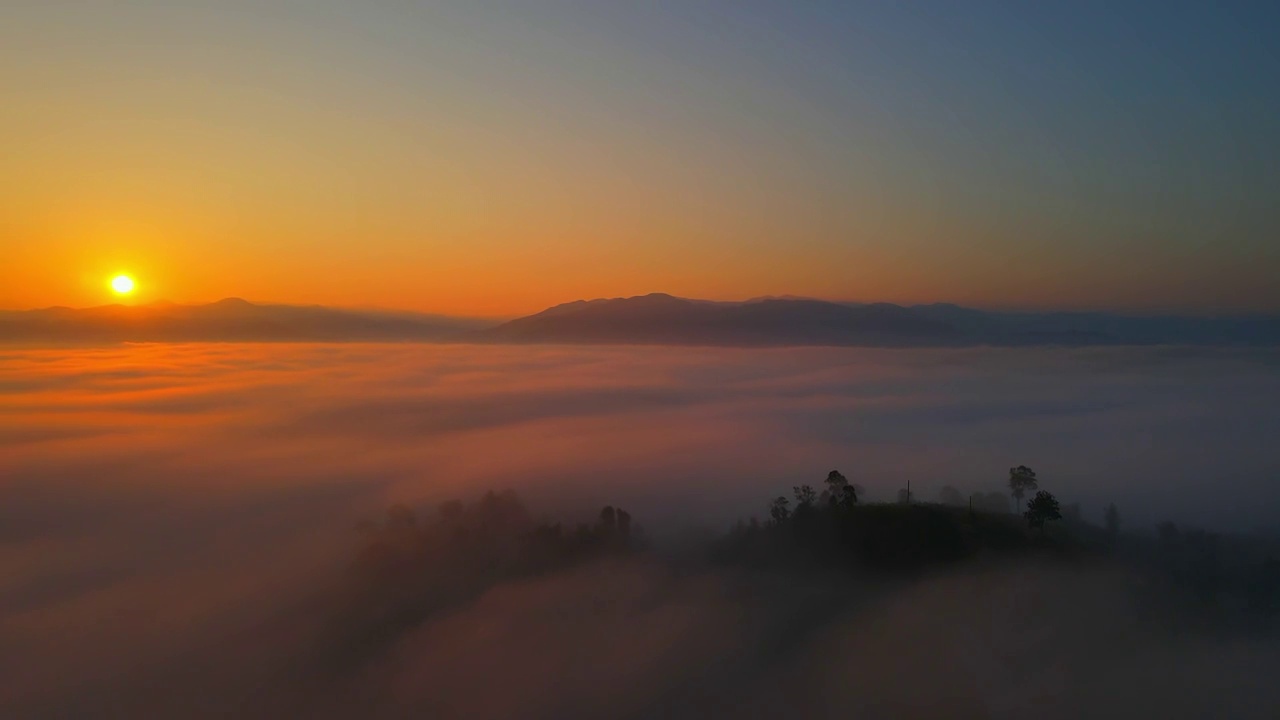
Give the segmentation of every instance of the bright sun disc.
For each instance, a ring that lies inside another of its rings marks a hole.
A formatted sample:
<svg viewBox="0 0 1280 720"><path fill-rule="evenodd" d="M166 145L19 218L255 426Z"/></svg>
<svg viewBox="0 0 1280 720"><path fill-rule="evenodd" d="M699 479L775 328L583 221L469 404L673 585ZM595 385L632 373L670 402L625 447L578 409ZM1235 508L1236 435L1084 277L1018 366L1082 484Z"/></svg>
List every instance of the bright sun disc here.
<svg viewBox="0 0 1280 720"><path fill-rule="evenodd" d="M135 286L133 279L126 275L119 275L111 279L110 283L112 290L118 294L127 294L133 291Z"/></svg>

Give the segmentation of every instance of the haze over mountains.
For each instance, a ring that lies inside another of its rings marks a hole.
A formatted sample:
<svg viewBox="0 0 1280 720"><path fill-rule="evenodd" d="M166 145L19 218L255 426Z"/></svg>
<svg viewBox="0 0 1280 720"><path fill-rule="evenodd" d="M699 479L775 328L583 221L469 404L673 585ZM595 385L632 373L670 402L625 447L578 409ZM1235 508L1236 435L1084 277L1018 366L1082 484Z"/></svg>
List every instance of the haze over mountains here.
<svg viewBox="0 0 1280 720"><path fill-rule="evenodd" d="M487 326L493 322L424 314L251 303L238 298L230 298L207 304L190 305L162 302L136 306L112 305L80 309L62 307L16 312L0 312L0 342L97 342L138 341L142 342L259 341L299 342L304 341L441 341Z"/></svg>
<svg viewBox="0 0 1280 720"><path fill-rule="evenodd" d="M683 299L659 293L637 297L562 304L541 313L507 322L484 333L487 337L502 341L672 344L755 345L917 345L955 342L958 338L953 327L901 306L880 304L853 307L841 304L807 299L765 299L736 303L711 302Z"/></svg>
<svg viewBox="0 0 1280 720"><path fill-rule="evenodd" d="M987 345L1280 345L1280 315L1144 316L1096 312L993 312L945 304L902 306L886 303L844 303L794 297L768 297L739 302L693 300L657 293L644 296L569 302L526 317L503 321L413 313L251 303L234 297L202 306L159 303L136 306L112 305L83 309L61 308L0 312L0 342L235 341L393 341L746 346L799 346L806 345L900 347Z"/></svg>

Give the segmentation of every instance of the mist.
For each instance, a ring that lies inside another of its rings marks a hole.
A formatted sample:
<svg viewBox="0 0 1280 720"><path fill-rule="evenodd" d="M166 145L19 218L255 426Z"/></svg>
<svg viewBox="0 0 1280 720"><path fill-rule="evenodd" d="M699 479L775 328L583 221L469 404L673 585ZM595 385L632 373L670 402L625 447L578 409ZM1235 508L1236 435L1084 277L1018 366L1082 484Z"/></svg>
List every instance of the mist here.
<svg viewBox="0 0 1280 720"><path fill-rule="evenodd" d="M1135 531L1165 519L1223 530L1273 533L1278 522L1280 355L1269 351L1160 348L928 350L193 344L2 352L0 367L0 703L19 717L239 716L652 717L759 716L1012 717L1034 707L1040 716L1272 717L1280 699L1267 680L1279 665L1273 635L1192 630L1178 613L1144 604L1144 579L1114 565L992 564L905 581L817 574L781 578L733 569L680 566L664 559L693 549L690 530L721 531L736 519L764 515L768 498L838 467L873 498L888 499L908 483L924 499L944 486L999 491L1010 464L1032 464L1055 493L1096 521L1106 503L1116 502ZM581 518L611 502L631 509L662 552L488 584L355 658L334 655L331 635L345 627L340 607L360 524L396 502L419 508L510 487L541 517Z"/></svg>
<svg viewBox="0 0 1280 720"><path fill-rule="evenodd" d="M0 358L0 435L6 496L42 510L6 518L6 527L52 523L50 509L63 516L160 502L216 514L216 508L246 503L285 506L427 501L494 488L513 488L535 498L594 506L609 497L666 517L723 522L760 511L764 491L814 479L836 466L877 497L889 498L909 481L920 497L931 497L944 483L971 490L1001 489L1006 467L1019 462L1038 468L1062 496L1097 515L1106 502L1117 502L1134 522L1186 521L1223 529L1275 527L1280 517L1280 451L1269 442L1280 430L1280 352L1161 348L914 350L811 348L764 350L627 347L522 347L402 345L192 345L128 345L106 349L6 351Z"/></svg>

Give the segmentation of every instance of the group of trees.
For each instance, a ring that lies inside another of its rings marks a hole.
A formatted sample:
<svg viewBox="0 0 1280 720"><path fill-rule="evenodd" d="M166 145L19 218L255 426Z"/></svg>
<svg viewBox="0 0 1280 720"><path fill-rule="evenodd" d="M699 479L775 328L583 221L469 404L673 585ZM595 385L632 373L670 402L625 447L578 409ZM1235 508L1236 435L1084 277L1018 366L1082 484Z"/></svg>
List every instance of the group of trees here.
<svg viewBox="0 0 1280 720"><path fill-rule="evenodd" d="M367 523L363 529L368 540L356 564L367 573L394 577L398 573L459 563L466 566L494 568L506 573L530 572L557 566L601 553L623 551L634 547L637 532L630 514L621 508L605 506L595 521L570 527L559 523L536 523L518 498L509 491L501 494L490 492L471 504L455 501L442 502L434 513L420 519L415 511L401 504L390 508L383 523ZM806 483L792 487L792 496L778 495L768 506L770 526L811 527L820 519L848 526L858 514L863 523L908 523L920 520L909 513L858 513L865 492L837 470L828 472L819 489ZM1022 514L1029 528L1044 532L1046 524L1064 518L1057 498L1041 488L1035 471L1021 465L1009 469L1009 495L1019 504L1032 491ZM1002 515L1008 513L1007 497L999 493L973 493L967 498L952 486L944 486L939 494L943 506L968 507L971 520L976 513ZM1112 504L1106 514L1108 532L1113 536L1119 532L1119 513ZM918 507L909 489L899 493L899 506ZM847 527L842 531L847 538L852 531Z"/></svg>
<svg viewBox="0 0 1280 720"><path fill-rule="evenodd" d="M362 541L341 592L334 655L355 661L435 613L466 602L498 583L567 568L579 563L631 553L640 543L641 531L627 511L613 506L604 506L593 521L570 525L537 521L513 491L489 492L470 503L450 499L425 514L401 503L390 507L382 520L362 523L358 528Z"/></svg>
<svg viewBox="0 0 1280 720"><path fill-rule="evenodd" d="M536 521L513 491L489 492L470 504L455 500L440 503L435 512L421 516L407 505L393 505L381 522L365 522L359 528L365 542L356 557L352 568L367 589L385 588L390 594L406 596L420 606L430 606L433 598L471 587L483 587L500 580L561 568L584 560L632 551L638 544L640 531L627 511L613 506L603 507L594 523L580 523L574 526Z"/></svg>
<svg viewBox="0 0 1280 720"><path fill-rule="evenodd" d="M792 487L795 507L785 495L778 496L769 504L769 519L776 524L785 522L794 514L805 514L820 506L849 509L858 503L859 489L849 483L846 477L837 470L831 470L824 481L825 487L820 496L815 488L807 484ZM1008 483L1016 508L1029 491L1036 491L1034 496L1028 501L1023 515L1030 527L1042 530L1047 522L1062 519L1063 515L1058 501L1052 493L1038 489L1038 478L1033 469L1021 465L1010 468ZM1007 504L999 493L976 493L970 496L968 503L970 509L985 512L1007 512ZM941 489L940 498L944 505L962 506L966 503L960 492L948 484ZM909 486L898 492L898 504L910 504L915 500ZM1118 514L1113 503L1108 510L1108 528L1113 521L1118 532Z"/></svg>
<svg viewBox="0 0 1280 720"><path fill-rule="evenodd" d="M717 557L729 562L795 568L815 564L841 566L853 565L888 571L907 571L960 559L974 551L974 545L959 524L960 511L929 505L865 503L865 493L837 470L828 472L820 490L807 484L793 486L791 496L779 495L768 504L768 521L740 523L719 543Z"/></svg>
<svg viewBox="0 0 1280 720"><path fill-rule="evenodd" d="M893 568L909 568L966 557L982 549L1014 551L1033 547L1052 547L1089 552L1118 552L1128 560L1150 559L1141 563L1204 604L1233 603L1246 607L1253 617L1271 617L1280 612L1280 556L1276 543L1246 536L1225 536L1195 528L1181 528L1170 521L1158 524L1156 542L1136 537L1121 538L1121 514L1114 502L1105 506L1100 527L1085 523L1078 504L1063 506L1051 492L1041 488L1041 480L1032 469L1022 465L1010 468L1007 483L1008 492L975 492L967 497L953 486L944 486L939 493L940 503L915 503L909 490L903 488L895 504L860 504L864 494L835 469L828 474L822 493L807 484L793 487L792 498L780 495L769 504L769 524L740 524L731 536L737 557L778 557L779 546L788 551L785 558L793 558L797 549L807 556ZM1022 507L1023 530L1010 523L1009 499ZM1047 527L1061 521L1065 532L1046 534Z"/></svg>
<svg viewBox="0 0 1280 720"><path fill-rule="evenodd" d="M594 523L580 523L574 526L536 521L519 498L511 491L496 493L491 491L472 503L452 500L439 504L435 512L420 518L414 510L404 505L391 506L382 523L364 523L360 528L367 541L357 559L356 566L370 572L395 573L407 566L412 569L458 564L470 567L485 566L511 572L533 571L603 553L627 551L633 548L639 533L630 513L618 507L604 506Z"/></svg>
<svg viewBox="0 0 1280 720"><path fill-rule="evenodd" d="M1020 465L1010 469L1008 482L1011 494L1017 507L1028 491L1036 491L1035 497L1028 501L1026 510L1023 514L1030 527L1043 530L1046 522L1063 519L1058 500L1051 493L1038 489L1038 479L1036 473L1028 467Z"/></svg>
<svg viewBox="0 0 1280 720"><path fill-rule="evenodd" d="M820 493L808 484L792 487L796 503L794 511L790 508L790 500L784 495L780 495L771 502L769 508L770 520L776 524L786 522L794 513L801 516L812 513L816 508L825 507L833 509L848 510L858 503L859 488L849 483L846 477L836 470L831 470L824 481L825 489Z"/></svg>
<svg viewBox="0 0 1280 720"><path fill-rule="evenodd" d="M768 504L768 524L740 523L731 536L738 539L739 556L752 554L741 549L754 544L757 552L771 543L805 548L818 554L833 555L881 565L906 567L964 557L982 549L1019 550L1048 542L1047 525L1066 518L1069 523L1080 524L1078 505L1063 509L1054 494L1039 488L1040 480L1032 469L1021 465L1009 469L1008 492L977 492L966 496L950 484L939 492L941 503L917 503L909 486L899 491L896 504L865 504L865 493L837 470L829 471L820 490L808 484L793 486L791 496L779 495ZM1009 522L1010 498L1024 509L1021 514L1031 534ZM1107 514L1112 533L1118 533L1119 515L1112 505Z"/></svg>
<svg viewBox="0 0 1280 720"><path fill-rule="evenodd" d="M1074 504L1061 508L1053 494L1038 490L1038 478L1033 470L1025 466L1019 466L1009 469L1009 494L996 491L974 492L966 496L953 486L945 484L939 491L938 499L943 505L969 508L975 511L996 514L1010 513L1010 497L1017 507L1030 490L1037 492L1029 501L1024 515L1030 527L1042 528L1048 520L1063 520L1076 523L1081 522L1079 505ZM1120 526L1119 511L1112 502L1105 510L1104 518L1107 535L1113 540L1118 536Z"/></svg>
<svg viewBox="0 0 1280 720"><path fill-rule="evenodd" d="M768 522L740 523L715 545L718 558L799 567L812 562L900 571L953 562L984 552L1093 552L1116 547L1120 540L1120 514L1114 503L1105 508L1102 527L1090 526L1079 518L1078 506L1063 508L1029 467L1010 468L1007 493L974 493L967 496L947 485L938 493L942 503L914 503L908 494L900 503L866 503L864 490L833 469L818 488L808 484L793 486L791 496L778 496L770 502ZM569 525L536 521L514 493L488 493L473 502L448 501L425 515L401 504L391 507L382 521L362 525L364 543L354 565L362 619L356 635L367 638L385 637L439 609L467 599L498 582L630 552L640 547L640 531L629 512L613 505L602 508L593 521ZM1153 547L1155 566L1178 586L1209 602L1225 592L1247 598L1248 606L1269 617L1280 610L1280 566L1272 545L1244 546L1211 533L1162 522L1156 542L1126 539L1117 557L1135 557L1135 547ZM1008 498L1026 502L1020 523L1009 511ZM1045 533L1048 525L1062 520L1066 532Z"/></svg>
<svg viewBox="0 0 1280 720"><path fill-rule="evenodd" d="M1136 537L1121 538L1121 515L1114 502L1105 506L1100 527L1084 522L1078 504L1062 506L1032 469L1022 465L1010 468L1006 492L977 492L966 495L949 485L939 491L940 503L916 503L904 488L897 503L865 503L865 492L837 470L829 471L819 490L810 484L793 486L791 496L779 495L768 504L768 522L739 522L720 544L720 557L739 561L775 563L793 567L809 562L847 564L891 570L907 570L959 560L983 552L1012 553L1042 549L1069 553L1117 553L1130 561L1142 557L1146 546L1157 548L1154 564L1143 561L1142 566L1157 569L1176 586L1209 603L1221 596L1237 597L1258 615L1269 617L1280 612L1280 561L1274 545L1260 540L1250 546L1244 537L1229 542L1213 533L1161 523L1156 543ZM1011 521L1010 498L1022 506L1022 524ZM1062 523L1061 532L1046 532L1055 523Z"/></svg>

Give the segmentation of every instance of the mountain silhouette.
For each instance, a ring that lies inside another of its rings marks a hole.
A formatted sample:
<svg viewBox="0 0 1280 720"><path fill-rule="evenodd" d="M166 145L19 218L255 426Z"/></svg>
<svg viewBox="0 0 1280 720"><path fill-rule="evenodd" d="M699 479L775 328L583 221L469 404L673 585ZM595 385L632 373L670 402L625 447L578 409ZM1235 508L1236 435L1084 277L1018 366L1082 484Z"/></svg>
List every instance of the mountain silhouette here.
<svg viewBox="0 0 1280 720"><path fill-rule="evenodd" d="M601 343L756 346L816 345L900 347L904 346L1041 345L1081 346L1098 345L1280 345L1280 317L1267 315L1240 315L1209 317L1147 316L1078 312L991 312L942 303L907 307L886 303L841 303L791 296L755 298L744 302L716 302L685 299L659 293L644 296L571 302L479 332L476 336L492 342Z"/></svg>
<svg viewBox="0 0 1280 720"><path fill-rule="evenodd" d="M697 300L656 293L637 297L573 301L506 322L405 312L252 303L236 297L198 306L161 302L135 306L111 305L80 309L61 307L24 311L0 311L0 342L37 343L78 343L136 341L279 341L283 342L402 341L436 342L784 346L819 345L905 347L936 346L1131 345L1280 346L1280 317L1271 315L1232 315L1213 317L1145 316L1092 312L992 312L942 303L907 307L886 303L843 303L796 297L762 297L740 302Z"/></svg>
<svg viewBox="0 0 1280 720"><path fill-rule="evenodd" d="M879 304L856 307L817 300L767 298L738 303L697 301L657 293L638 297L573 302L556 306L537 314L509 321L481 333L488 340L506 342L537 342L742 345L914 345L956 342L952 326L896 305Z"/></svg>
<svg viewBox="0 0 1280 720"><path fill-rule="evenodd" d="M935 320L947 323L970 342L978 344L1009 345L1057 344L1062 345L1221 345L1272 346L1280 344L1280 316L1257 314L1211 316L1133 315L1100 312L1000 312L976 310L945 303L912 306L913 311Z"/></svg>
<svg viewBox="0 0 1280 720"><path fill-rule="evenodd" d="M254 341L442 341L460 338L477 329L492 325L492 321L409 313L338 309L316 306L257 304L238 298L228 298L213 303L190 305L161 302L132 306L116 304L82 309L61 307L15 312L0 312L0 341L74 343L91 342Z"/></svg>

